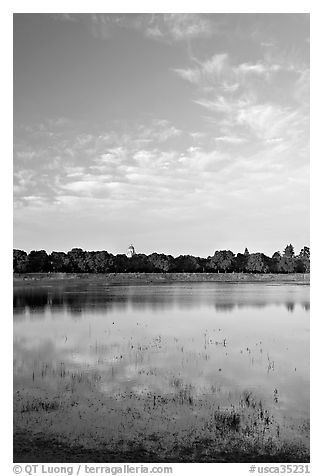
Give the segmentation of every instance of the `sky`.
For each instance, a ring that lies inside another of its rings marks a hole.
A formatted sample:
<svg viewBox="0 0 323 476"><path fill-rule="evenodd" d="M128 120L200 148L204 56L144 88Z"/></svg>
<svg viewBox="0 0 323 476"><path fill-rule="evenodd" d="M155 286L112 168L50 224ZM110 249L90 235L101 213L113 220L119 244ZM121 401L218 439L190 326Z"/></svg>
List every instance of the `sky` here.
<svg viewBox="0 0 323 476"><path fill-rule="evenodd" d="M67 251L74 247L123 254L131 242L139 253L162 252L176 256L180 254L207 256L222 248L242 253L247 246L250 252L260 251L270 255L292 242L296 251L309 244L309 14L194 14L14 14L13 60L14 98L13 164L14 170L14 247L28 251L38 249Z"/></svg>

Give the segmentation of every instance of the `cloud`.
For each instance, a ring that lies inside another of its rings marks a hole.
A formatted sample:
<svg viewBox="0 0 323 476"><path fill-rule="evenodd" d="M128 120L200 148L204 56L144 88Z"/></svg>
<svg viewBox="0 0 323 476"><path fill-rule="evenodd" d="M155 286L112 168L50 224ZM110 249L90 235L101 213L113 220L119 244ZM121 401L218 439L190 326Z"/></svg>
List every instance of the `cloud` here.
<svg viewBox="0 0 323 476"><path fill-rule="evenodd" d="M140 32L146 37L155 40L170 42L171 41L179 42L199 38L206 38L212 36L217 30L216 22L206 15L202 14L188 13L181 13L135 14L131 13L125 14L105 14L101 13L83 14L69 14L66 13L53 15L54 19L63 21L76 22L84 25L95 38L103 39L110 39L116 28L131 29Z"/></svg>
<svg viewBox="0 0 323 476"><path fill-rule="evenodd" d="M240 83L238 82L229 82L223 81L222 86L222 90L225 92L232 93L238 90L240 86Z"/></svg>
<svg viewBox="0 0 323 476"><path fill-rule="evenodd" d="M233 147L238 144L245 149L255 147L272 147L279 144L282 153L294 155L296 161L307 160L309 135L308 130L309 111L308 113L309 97L308 91L309 83L309 67L292 52L289 56L286 51L279 54L274 50L266 48L264 56L252 61L235 61L227 52L218 53L205 60L201 61L195 57L190 59L192 64L189 68L178 68L172 69L178 76L194 85L192 101L208 111L209 115L204 117L208 124L213 127L215 132L214 143L226 147Z"/></svg>
<svg viewBox="0 0 323 476"><path fill-rule="evenodd" d="M252 74L263 75L268 73L269 72L274 71L278 71L279 67L277 65L277 70L275 66L276 65L266 65L263 63L259 62L254 64L248 63L243 63L239 65L235 68L235 71L237 75L242 74Z"/></svg>
<svg viewBox="0 0 323 476"><path fill-rule="evenodd" d="M194 101L194 102L211 111L216 112L231 113L229 112L233 111L234 106L233 105L233 101L230 101L226 99L226 98L222 96L218 96L215 100L205 99L201 98Z"/></svg>
<svg viewBox="0 0 323 476"><path fill-rule="evenodd" d="M186 69L176 68L172 70L185 80L192 83L197 84L201 81L201 71L198 69Z"/></svg>
<svg viewBox="0 0 323 476"><path fill-rule="evenodd" d="M228 64L228 56L227 52L222 54L218 54L214 55L211 59L206 61L201 64L202 70L205 75L211 75L211 76L215 75L219 75L227 68Z"/></svg>
<svg viewBox="0 0 323 476"><path fill-rule="evenodd" d="M247 142L247 140L245 137L227 136L221 136L219 137L215 137L214 140L215 141L227 143L232 144L241 144Z"/></svg>
<svg viewBox="0 0 323 476"><path fill-rule="evenodd" d="M114 22L108 15L100 14L96 14L92 13L90 17L90 21L86 21L86 24L89 28L91 33L95 38L102 39L109 39L112 35L112 31L113 27L117 24L117 18Z"/></svg>
<svg viewBox="0 0 323 476"><path fill-rule="evenodd" d="M262 141L280 142L284 140L287 140L296 144L301 140L307 141L308 116L300 109L267 102L259 103L257 97L251 96L238 97L233 99L223 96L219 96L214 100L202 99L194 101L201 106L216 114L215 124L217 124L218 129L226 132L226 136L221 136L214 140L230 141L234 142L238 138L241 143L256 139ZM239 136L236 135L240 132Z"/></svg>
<svg viewBox="0 0 323 476"><path fill-rule="evenodd" d="M16 227L26 224L27 229L43 227L51 231L54 223L57 236L57 227L62 226L64 236L70 230L69 242L63 245L68 249L78 244L84 248L91 246L82 241L92 225L105 236L109 236L112 228L118 231L116 250L120 250L120 236L133 236L135 231L135 242L140 242L140 235L151 236L151 224L157 219L170 236L180 231L187 235L197 228L208 231L211 222L220 222L222 227L232 221L232 231L247 221L251 228L255 222L259 228L265 210L277 209L276 215L284 211L292 199L296 206L307 192L308 177L302 166L295 161L294 150L284 141L272 141L253 151L254 141L242 141L245 136L234 134L230 130L224 135L195 131L181 132L176 143L154 141L143 145L142 141L149 133L159 137L160 131L178 129L172 123L157 119L141 124L107 126L107 130L90 131L87 137L76 132L69 140L63 136L55 146L55 156L60 157L60 166L50 171L47 166L52 162L52 149L48 147L48 154L43 156L42 169L33 160L25 161L21 158L16 159L15 217ZM158 246L164 251L167 238L163 237ZM66 142L74 153L65 155ZM265 117L271 117L272 112L259 111ZM153 241L153 247L157 246L157 236ZM49 145L52 139L45 135ZM57 248L57 238L52 246Z"/></svg>
<svg viewBox="0 0 323 476"><path fill-rule="evenodd" d="M36 125L28 130L26 136L20 136L20 140L14 144L15 190L14 188L15 203L20 206L32 203L32 199L25 199L31 196L45 196L54 203L62 203L61 196L92 197L99 199L114 199L122 193L122 198L137 200L133 181L138 187L141 175L146 180L146 173L150 173L149 182L159 181L158 174L168 168L173 157L171 152L159 149L144 150L143 146L149 146L158 144L162 147L167 146L182 135L182 131L165 119L155 119L142 123L134 122L122 127L127 130L122 132L118 123L113 124L117 129L110 128L108 133L104 131L81 133L69 130L64 134L65 125L59 123L43 125ZM47 134L52 127L56 127L54 135ZM125 186L130 186L127 193ZM129 190L134 190L132 195Z"/></svg>
<svg viewBox="0 0 323 476"><path fill-rule="evenodd" d="M282 71L298 73L300 72L292 63L282 63L272 62L268 57L268 60L260 60L254 63L248 62L233 64L226 52L220 54L216 54L212 57L204 61L199 61L194 57L195 66L192 68L174 68L173 71L183 79L197 85L202 86L206 84L212 84L222 88L225 92L235 92L239 87L252 79L252 76L259 77L263 77L266 81L270 81L274 75Z"/></svg>
<svg viewBox="0 0 323 476"><path fill-rule="evenodd" d="M266 104L255 104L245 108L240 108L236 113L236 122L241 125L245 125L257 136L262 139L272 139L276 138L282 134L289 135L297 124L300 119L297 111L289 110L289 108L284 108L280 106L268 103Z"/></svg>
<svg viewBox="0 0 323 476"><path fill-rule="evenodd" d="M295 87L293 91L293 96L299 105L303 107L307 107L309 105L310 87L310 72L309 68L304 68L300 73L298 78L295 84Z"/></svg>
<svg viewBox="0 0 323 476"><path fill-rule="evenodd" d="M190 13L171 13L163 15L164 24L166 28L166 32L175 40L183 40L195 38L206 37L213 35L214 29L212 26L212 22L208 19L201 15L194 14Z"/></svg>
<svg viewBox="0 0 323 476"><path fill-rule="evenodd" d="M54 14L52 15L55 20L70 22L76 22L77 20L75 16L75 15L68 13L61 13L57 14Z"/></svg>
<svg viewBox="0 0 323 476"><path fill-rule="evenodd" d="M152 119L149 124L140 124L136 126L137 136L135 139L136 143L139 145L156 142L156 141L161 143L170 141L179 137L182 135L183 131L176 127L168 121L164 119ZM133 138L130 139L133 141Z"/></svg>
<svg viewBox="0 0 323 476"><path fill-rule="evenodd" d="M179 68L172 70L184 79L192 83L198 84L203 81L211 79L215 77L218 78L221 73L228 67L228 56L226 53L214 55L211 59L207 60L204 62L200 62L198 67L193 68L183 69Z"/></svg>
<svg viewBox="0 0 323 476"><path fill-rule="evenodd" d="M241 193L249 187L251 178L256 182L272 177L277 168L277 158L284 154L286 162L296 160L293 147L297 142L296 128L301 126L301 116L293 110L268 103L258 104L253 96L232 98L220 96L214 101L200 104L221 116L216 121L216 127L222 134L203 131L183 131L165 119L152 119L143 123L129 123L121 128L115 123L115 128L109 127L109 133L104 130L71 135L57 135L55 129L55 138L48 135L46 129L42 130L42 147L35 146L40 137L39 127L35 127L35 138L29 130L28 142L15 144L15 201L18 206L41 206L41 201L68 207L77 200L87 199L87 208L101 201L114 208L118 200L131 205L147 199L158 208L160 200L174 200L177 207L184 202L195 203L203 198L212 208L212 197L218 197L221 190L223 197L229 196L238 182ZM256 140L263 141L262 153L251 152ZM300 146L298 154L303 153ZM243 184L240 177L245 177Z"/></svg>
<svg viewBox="0 0 323 476"><path fill-rule="evenodd" d="M155 26L148 26L145 31L145 35L154 39L161 39L165 36L157 25L153 25Z"/></svg>

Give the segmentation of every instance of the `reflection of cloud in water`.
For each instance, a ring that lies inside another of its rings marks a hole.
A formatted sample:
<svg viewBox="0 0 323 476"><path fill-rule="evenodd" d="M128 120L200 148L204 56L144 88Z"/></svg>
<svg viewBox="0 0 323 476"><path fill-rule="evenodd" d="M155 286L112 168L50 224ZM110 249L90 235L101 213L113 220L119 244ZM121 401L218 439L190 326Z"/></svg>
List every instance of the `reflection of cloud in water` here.
<svg viewBox="0 0 323 476"><path fill-rule="evenodd" d="M16 312L14 350L16 382L32 387L36 383L50 389L60 385L74 386L74 374L86 385L95 385L100 392L114 394L121 391L137 393L149 389L160 393L178 391L172 383L174 379L193 386L195 392L212 393L212 388L218 389L222 397L252 388L273 406L273 388L279 388L284 412L303 413L308 411L308 346L307 321L305 312L309 310L309 288L305 286L267 286L263 284L220 285L212 284L133 286L94 286L86 283L81 286L21 287L14 290L14 304ZM268 372L268 361L276 363ZM293 311L293 320L290 316L287 311Z"/></svg>

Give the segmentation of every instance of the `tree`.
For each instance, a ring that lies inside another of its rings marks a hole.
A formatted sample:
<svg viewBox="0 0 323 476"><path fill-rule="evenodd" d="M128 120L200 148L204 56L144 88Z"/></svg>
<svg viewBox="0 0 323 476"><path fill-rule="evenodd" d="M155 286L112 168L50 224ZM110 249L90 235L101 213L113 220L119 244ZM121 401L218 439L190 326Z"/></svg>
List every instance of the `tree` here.
<svg viewBox="0 0 323 476"><path fill-rule="evenodd" d="M197 262L199 266L199 272L203 273L208 271L208 260L207 258L203 258L197 257Z"/></svg>
<svg viewBox="0 0 323 476"><path fill-rule="evenodd" d="M136 254L131 257L132 258L127 258L128 260L128 272L153 272L154 270L154 266L145 254Z"/></svg>
<svg viewBox="0 0 323 476"><path fill-rule="evenodd" d="M96 272L95 266L95 262L94 258L95 252L91 251L84 251L83 258L84 259L80 261L79 266L81 272L91 273Z"/></svg>
<svg viewBox="0 0 323 476"><path fill-rule="evenodd" d="M241 272L264 273L270 272L275 273L310 273L310 248L305 245L295 257L294 248L290 243L285 249L282 255L278 250L270 258L262 253L249 253L247 247L243 253L238 253L236 257L232 251L228 250L215 251L214 255L207 258L202 258L189 255L181 255L175 258L169 255L154 253L148 256L144 254L137 254L129 258L124 254L114 255L105 251L84 251L80 248L74 248L66 253L54 251L48 256L45 250L31 251L28 256L25 251L13 249L13 270L18 273L31 272L49 272L94 273L159 272L230 272L234 271Z"/></svg>
<svg viewBox="0 0 323 476"><path fill-rule="evenodd" d="M28 272L47 272L51 271L51 263L49 258L45 250L36 251L34 250L29 253L28 258Z"/></svg>
<svg viewBox="0 0 323 476"><path fill-rule="evenodd" d="M28 257L26 252L22 250L14 249L13 252L13 271L16 273L23 273L27 272L28 268Z"/></svg>
<svg viewBox="0 0 323 476"><path fill-rule="evenodd" d="M194 256L188 255L180 255L180 256L174 259L173 265L171 269L172 272L187 272L185 273L194 272L198 272L200 268L199 264L197 260Z"/></svg>
<svg viewBox="0 0 323 476"><path fill-rule="evenodd" d="M252 253L248 258L246 269L248 271L254 273L266 273L270 271L269 264L268 265L269 258L262 253Z"/></svg>
<svg viewBox="0 0 323 476"><path fill-rule="evenodd" d="M209 273L213 273L218 271L217 267L213 259L213 256L208 256L206 260L204 265L205 271Z"/></svg>
<svg viewBox="0 0 323 476"><path fill-rule="evenodd" d="M274 273L278 273L279 265L279 264L281 260L281 255L280 251L277 251L273 253L272 257L269 262L270 272Z"/></svg>
<svg viewBox="0 0 323 476"><path fill-rule="evenodd" d="M85 252L80 248L73 248L72 250L68 251L67 255L69 259L70 267L70 272L78 273L81 272L86 272L85 257Z"/></svg>
<svg viewBox="0 0 323 476"><path fill-rule="evenodd" d="M292 244L290 244L285 247L283 256L287 257L288 258L293 258L295 254L294 252L294 248Z"/></svg>
<svg viewBox="0 0 323 476"><path fill-rule="evenodd" d="M293 257L283 256L282 256L277 264L277 272L280 273L292 273L296 272L296 261Z"/></svg>
<svg viewBox="0 0 323 476"><path fill-rule="evenodd" d="M246 254L246 251L244 254L238 253L234 260L234 270L237 272L245 272L248 260L249 255Z"/></svg>
<svg viewBox="0 0 323 476"><path fill-rule="evenodd" d="M126 258L128 257L124 254L117 254L114 258L114 272L119 273L123 273L127 272L129 268L130 262L133 258Z"/></svg>
<svg viewBox="0 0 323 476"><path fill-rule="evenodd" d="M173 265L174 260L173 256L169 255L154 253L153 253L148 256L149 261L150 261L154 268L155 272L169 272Z"/></svg>
<svg viewBox="0 0 323 476"><path fill-rule="evenodd" d="M308 258L309 260L310 256L310 248L306 246L304 246L301 250L299 256L299 257L304 258Z"/></svg>
<svg viewBox="0 0 323 476"><path fill-rule="evenodd" d="M298 273L304 273L309 272L309 269L307 269L306 264L302 259L296 258L295 261L295 272Z"/></svg>
<svg viewBox="0 0 323 476"><path fill-rule="evenodd" d="M96 251L98 252L94 252L93 259L93 267L96 273L106 273L113 272L114 270L114 256L106 251Z"/></svg>
<svg viewBox="0 0 323 476"><path fill-rule="evenodd" d="M51 263L51 267L53 272L69 272L70 270L70 261L66 253L62 252L57 252L53 251L50 255L49 258Z"/></svg>
<svg viewBox="0 0 323 476"><path fill-rule="evenodd" d="M229 250L223 250L219 251L215 251L214 256L210 259L210 265L216 270L220 272L228 272L233 270L234 262L234 256L235 256L233 252Z"/></svg>
<svg viewBox="0 0 323 476"><path fill-rule="evenodd" d="M306 246L304 246L301 250L299 254L296 258L296 271L298 272L305 273L309 273L310 271L310 248Z"/></svg>

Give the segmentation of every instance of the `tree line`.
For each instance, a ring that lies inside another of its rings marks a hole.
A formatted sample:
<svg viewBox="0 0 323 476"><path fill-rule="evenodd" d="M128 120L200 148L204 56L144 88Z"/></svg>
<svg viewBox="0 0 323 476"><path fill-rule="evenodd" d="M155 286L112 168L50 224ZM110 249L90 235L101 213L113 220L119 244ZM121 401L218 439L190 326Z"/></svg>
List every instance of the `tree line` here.
<svg viewBox="0 0 323 476"><path fill-rule="evenodd" d="M158 253L153 253L149 255L141 254L136 254L130 258L123 254L114 255L106 251L85 251L80 248L74 248L66 253L54 251L48 255L44 250L34 250L27 254L24 250L13 249L13 272L18 273L47 273L51 272L74 273L133 273L137 272L158 273L183 273L187 272L202 273L225 273L229 272L248 273L310 273L310 249L305 245L296 256L293 245L289 243L282 252L276 251L271 258L262 253L249 253L248 249L236 255L231 250L223 250L215 251L214 255L206 258L202 258L189 255L181 255L177 257Z"/></svg>

